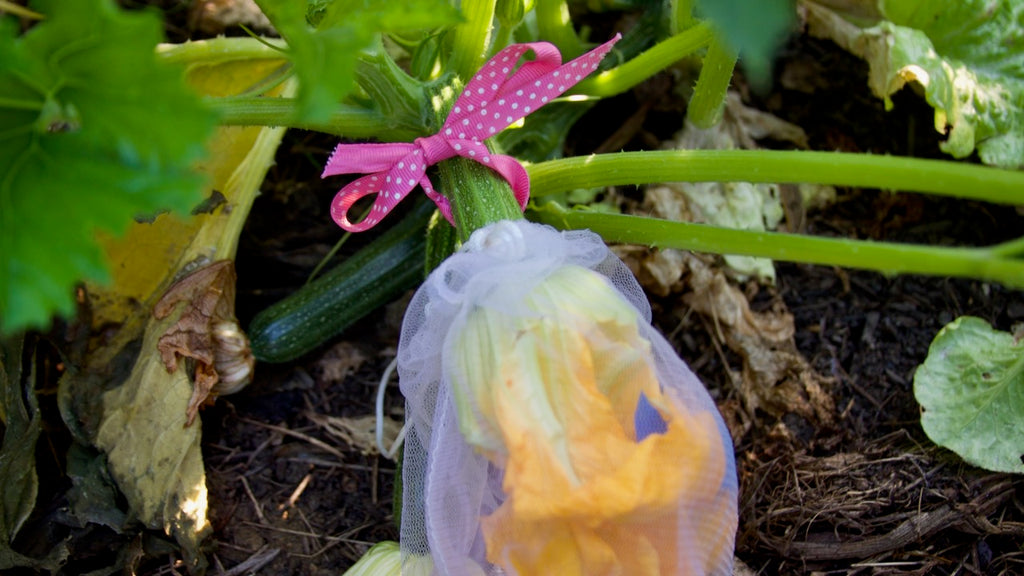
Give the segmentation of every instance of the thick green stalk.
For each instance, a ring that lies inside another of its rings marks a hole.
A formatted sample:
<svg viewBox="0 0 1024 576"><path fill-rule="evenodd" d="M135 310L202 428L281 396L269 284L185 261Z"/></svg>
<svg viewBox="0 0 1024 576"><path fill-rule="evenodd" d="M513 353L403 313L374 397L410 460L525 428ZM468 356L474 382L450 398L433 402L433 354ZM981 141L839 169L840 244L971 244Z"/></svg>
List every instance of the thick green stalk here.
<svg viewBox="0 0 1024 576"><path fill-rule="evenodd" d="M1024 236L1013 240L1008 241L995 245L990 248L990 251L995 255L1007 257L1019 257L1024 256Z"/></svg>
<svg viewBox="0 0 1024 576"><path fill-rule="evenodd" d="M565 62L579 56L584 52L584 48L577 35L572 22L566 0L536 0L535 12L539 35L539 39L553 43L559 50Z"/></svg>
<svg viewBox="0 0 1024 576"><path fill-rule="evenodd" d="M693 16L693 0L671 0L671 16L670 29L673 34L678 33L690 27L694 24L695 20Z"/></svg>
<svg viewBox="0 0 1024 576"><path fill-rule="evenodd" d="M495 13L495 0L462 0L460 8L465 20L455 28L452 44L452 52L446 70L456 74L465 82L477 72L484 62L489 44L493 20Z"/></svg>
<svg viewBox="0 0 1024 576"><path fill-rule="evenodd" d="M737 60L737 54L725 45L721 40L720 35L715 35L702 62L702 67L692 97L687 105L687 118L699 128L706 129L715 125L721 120L727 92Z"/></svg>
<svg viewBox="0 0 1024 576"><path fill-rule="evenodd" d="M581 188L678 181L697 182L815 183L920 192L1006 204L1024 204L1024 172L1004 170L959 162L833 152L744 150L674 150L630 152L574 157L535 164L527 167L531 180L531 193L535 197Z"/></svg>
<svg viewBox="0 0 1024 576"><path fill-rule="evenodd" d="M396 64L378 39L375 53L361 55L357 62L355 73L356 81L385 118L390 118L394 125L421 126L425 120L423 104L424 84L418 80L410 76Z"/></svg>
<svg viewBox="0 0 1024 576"><path fill-rule="evenodd" d="M722 254L746 255L786 261L867 269L889 274L920 274L976 278L999 282L1014 288L1024 287L1024 260L1004 257L987 248L957 248L933 247L833 238L823 238L780 233L743 231L700 224L653 219L645 217L566 209L552 201L529 213L531 219L563 229L589 229L603 237L607 242L636 244Z"/></svg>
<svg viewBox="0 0 1024 576"><path fill-rule="evenodd" d="M280 126L313 130L354 139L377 138L383 140L408 141L425 134L421 124L395 124L395 118L385 116L379 111L351 105L338 105L330 117L323 123L296 120L297 100L289 98L231 97L209 99L206 103L219 114L219 123L227 125Z"/></svg>
<svg viewBox="0 0 1024 576"><path fill-rule="evenodd" d="M617 67L581 81L572 93L601 97L608 97L623 93L683 58L709 44L712 38L712 30L709 24L702 22L655 45L641 54Z"/></svg>
<svg viewBox="0 0 1024 576"><path fill-rule="evenodd" d="M438 165L439 189L447 196L451 203L453 216L460 241L465 242L474 230L500 220L521 219L523 216L508 184L497 173L474 161L465 158L457 157L442 162Z"/></svg>
<svg viewBox="0 0 1024 576"><path fill-rule="evenodd" d="M285 51L288 45L281 39L259 39L248 37L221 37L207 40L190 41L182 44L159 44L155 52L165 61L176 64L191 65L197 64L210 65L231 61L263 59L287 59Z"/></svg>
<svg viewBox="0 0 1024 576"><path fill-rule="evenodd" d="M522 212L507 182L495 172L478 162L458 156L441 162L437 165L438 181L437 190L449 200L459 240L465 242L474 230L500 220L522 218ZM453 78L451 84L434 86L428 91L433 108L435 131L443 124L457 95L461 93L462 85L458 78ZM494 152L494 144L485 142L489 149Z"/></svg>

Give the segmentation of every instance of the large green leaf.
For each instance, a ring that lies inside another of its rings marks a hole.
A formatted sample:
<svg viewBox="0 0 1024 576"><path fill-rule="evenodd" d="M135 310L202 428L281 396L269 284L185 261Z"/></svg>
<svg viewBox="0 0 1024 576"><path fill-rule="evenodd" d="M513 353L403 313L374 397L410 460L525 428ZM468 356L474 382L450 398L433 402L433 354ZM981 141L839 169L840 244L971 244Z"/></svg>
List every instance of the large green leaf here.
<svg viewBox="0 0 1024 576"><path fill-rule="evenodd" d="M931 344L927 358L914 375L914 393L923 410L922 427L935 443L953 450L969 463L994 471L1024 473L1024 344L1008 333L995 330L983 319L966 316L957 319L942 329Z"/></svg>
<svg viewBox="0 0 1024 576"><path fill-rule="evenodd" d="M984 163L1007 168L1024 168L1024 0L879 0L879 9L885 19L868 28L861 28L812 3L808 4L812 32L830 37L849 50L865 59L870 66L870 88L891 107L890 96L909 83L920 85L926 99L935 110L935 130L949 135L941 144L943 151L957 158L967 157L976 150Z"/></svg>
<svg viewBox="0 0 1024 576"><path fill-rule="evenodd" d="M204 142L214 126L214 118L185 87L180 72L157 62L153 50L161 38L161 21L154 13L123 12L110 0L47 0L32 4L48 17L20 36L14 18L0 18L0 332L45 325L53 313L70 314L74 308L72 285L81 279L104 280L109 275L96 241L97 230L121 233L136 217L170 209L185 213L199 198L201 179L190 167L204 154Z"/></svg>
<svg viewBox="0 0 1024 576"><path fill-rule="evenodd" d="M299 115L307 121L324 121L329 117L335 106L355 88L355 67L360 51L372 49L378 33L396 32L441 26L457 22L460 17L458 12L445 0L409 0L402 2L384 2L377 0L336 0L329 2L318 0L310 4L293 0L256 0L260 7L288 43L289 55L300 82L299 98ZM316 24L315 28L309 24L310 19Z"/></svg>

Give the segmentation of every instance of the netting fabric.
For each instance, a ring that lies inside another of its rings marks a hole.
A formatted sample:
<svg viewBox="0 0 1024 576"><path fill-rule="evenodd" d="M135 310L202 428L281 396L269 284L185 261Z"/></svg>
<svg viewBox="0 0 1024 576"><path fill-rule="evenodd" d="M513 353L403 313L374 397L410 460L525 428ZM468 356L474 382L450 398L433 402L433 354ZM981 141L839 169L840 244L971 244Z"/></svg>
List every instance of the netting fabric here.
<svg viewBox="0 0 1024 576"><path fill-rule="evenodd" d="M707 390L652 325L649 304L629 269L607 249L600 237L588 231L561 232L527 221L502 221L475 232L465 246L434 271L414 296L406 315L399 344L398 367L409 429L404 449L401 536L403 574L624 576L730 574L737 517L737 483L731 438Z"/></svg>

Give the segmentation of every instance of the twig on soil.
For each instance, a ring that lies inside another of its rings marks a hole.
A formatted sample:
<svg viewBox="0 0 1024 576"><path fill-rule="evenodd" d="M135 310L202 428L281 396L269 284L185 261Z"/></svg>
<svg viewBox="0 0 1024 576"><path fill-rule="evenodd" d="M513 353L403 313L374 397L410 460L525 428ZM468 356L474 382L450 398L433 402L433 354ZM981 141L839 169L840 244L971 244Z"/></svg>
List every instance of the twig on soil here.
<svg viewBox="0 0 1024 576"><path fill-rule="evenodd" d="M280 549L274 548L268 548L265 546L247 559L228 570L220 572L220 576L239 576L253 574L268 564L276 558L280 552Z"/></svg>
<svg viewBox="0 0 1024 576"><path fill-rule="evenodd" d="M929 537L945 527L957 514L948 505L938 509L922 513L906 520L890 532L852 542L815 542L810 540L802 542L791 542L781 545L779 549L781 554L798 557L805 561L815 561L872 557L887 552L904 547Z"/></svg>
<svg viewBox="0 0 1024 576"><path fill-rule="evenodd" d="M262 506L255 497L251 489L247 479L243 474L238 478L240 478L243 488L253 505L256 515L262 524L266 522L262 508Z"/></svg>
<svg viewBox="0 0 1024 576"><path fill-rule="evenodd" d="M294 430L245 418L241 418L240 420L247 423L279 432L285 435L297 438L324 450L337 457L341 461L345 461L345 456L341 451L318 439Z"/></svg>
<svg viewBox="0 0 1024 576"><path fill-rule="evenodd" d="M312 474L307 473L303 478L289 497L287 501L279 505L277 510L282 511L294 507L299 498L309 484L312 479Z"/></svg>

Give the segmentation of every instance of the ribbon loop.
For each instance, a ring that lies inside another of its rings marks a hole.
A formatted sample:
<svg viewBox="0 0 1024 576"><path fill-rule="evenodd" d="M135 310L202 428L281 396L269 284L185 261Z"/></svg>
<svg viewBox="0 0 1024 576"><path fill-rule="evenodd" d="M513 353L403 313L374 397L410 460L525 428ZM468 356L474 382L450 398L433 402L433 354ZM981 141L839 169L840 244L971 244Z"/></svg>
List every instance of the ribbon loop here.
<svg viewBox="0 0 1024 576"><path fill-rule="evenodd" d="M355 232L371 228L385 216L418 184L438 206L444 216L452 223L450 204L446 197L434 190L426 174L426 167L456 156L461 156L488 166L508 181L519 204L524 210L529 196L529 179L526 170L515 158L492 153L483 142L560 95L596 69L600 61L621 37L617 34L612 40L563 65L557 48L546 42L517 44L507 47L491 58L467 84L438 133L409 143L367 144L339 144L327 162L322 177L341 174L371 173L348 184L338 192L331 205L332 218L345 230ZM353 224L348 218L348 211L357 200L372 194L377 195L371 210L362 221ZM533 51L535 58L516 67L520 59L528 51Z"/></svg>

